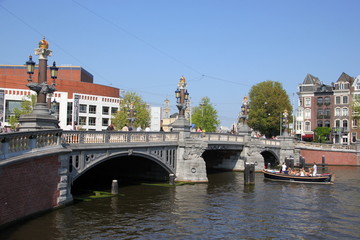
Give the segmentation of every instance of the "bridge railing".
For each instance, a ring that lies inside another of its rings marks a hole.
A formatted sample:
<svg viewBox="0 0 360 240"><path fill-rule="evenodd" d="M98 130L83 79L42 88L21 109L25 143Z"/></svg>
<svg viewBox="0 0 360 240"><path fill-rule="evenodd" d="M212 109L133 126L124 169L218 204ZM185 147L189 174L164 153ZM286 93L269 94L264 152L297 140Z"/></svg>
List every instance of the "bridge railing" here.
<svg viewBox="0 0 360 240"><path fill-rule="evenodd" d="M210 141L215 141L220 142L218 141L225 142L244 142L245 140L245 136L243 135L239 135L229 134L219 133L195 132L191 132L190 136L194 139L203 139L201 140L212 142Z"/></svg>
<svg viewBox="0 0 360 240"><path fill-rule="evenodd" d="M314 149L315 148L319 149L334 150L349 150L353 151L357 149L356 145L349 145L333 144L317 143L307 142L303 142L297 141L295 145L297 149L298 148L310 148Z"/></svg>
<svg viewBox="0 0 360 240"><path fill-rule="evenodd" d="M43 148L59 145L61 143L60 138L62 131L61 129L56 129L52 130L42 130L27 132L28 131L7 133L0 134L0 160L19 155L28 152L34 151L38 149Z"/></svg>
<svg viewBox="0 0 360 240"><path fill-rule="evenodd" d="M154 142L175 142L179 140L179 134L176 132L135 132L113 131L101 131L103 132L95 131L64 131L62 137L63 143L68 144L80 144L103 143L131 143Z"/></svg>
<svg viewBox="0 0 360 240"><path fill-rule="evenodd" d="M279 146L281 145L281 141L276 139L268 139L256 138L252 137L252 140L257 140L261 142L261 144L269 146Z"/></svg>

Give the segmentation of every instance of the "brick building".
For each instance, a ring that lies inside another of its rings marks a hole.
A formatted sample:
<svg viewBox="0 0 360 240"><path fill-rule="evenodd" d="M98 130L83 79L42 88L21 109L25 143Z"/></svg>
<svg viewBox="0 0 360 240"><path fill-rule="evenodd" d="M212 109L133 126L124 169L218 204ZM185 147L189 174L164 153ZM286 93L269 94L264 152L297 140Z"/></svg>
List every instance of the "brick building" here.
<svg viewBox="0 0 360 240"><path fill-rule="evenodd" d="M354 78L344 73L342 73L336 82L329 85L323 84L319 79L308 73L302 84L298 85L298 106L296 117L295 132L297 136L303 140L314 141L314 130L318 127L327 127L331 128L331 134L327 140L337 144L349 144L357 139L358 135L357 131L357 121L352 119L351 105L353 100L360 97L360 77Z"/></svg>
<svg viewBox="0 0 360 240"><path fill-rule="evenodd" d="M47 98L48 103L58 117L60 127L64 129L69 128L70 125L73 126L77 123L80 127L86 130L105 130L110 123L112 114L117 112L119 108L120 98L120 89L93 83L93 75L88 72L84 69L78 66L59 66L58 77L56 80L56 87L57 91ZM7 124L9 118L13 113L14 108L20 108L20 103L25 100L27 95L36 94L26 86L28 77L26 71L26 67L22 65L0 65L0 117L3 124ZM36 65L33 81L37 81L38 68ZM52 80L48 78L48 85Z"/></svg>

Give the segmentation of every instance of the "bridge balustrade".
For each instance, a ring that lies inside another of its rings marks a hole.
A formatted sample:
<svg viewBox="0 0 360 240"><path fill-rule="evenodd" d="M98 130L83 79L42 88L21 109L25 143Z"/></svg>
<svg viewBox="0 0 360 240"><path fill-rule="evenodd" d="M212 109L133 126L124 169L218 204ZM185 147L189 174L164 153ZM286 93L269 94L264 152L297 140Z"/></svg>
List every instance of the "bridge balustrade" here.
<svg viewBox="0 0 360 240"><path fill-rule="evenodd" d="M55 130L40 130L32 132L29 131L8 133L0 134L0 159L4 159L25 153L26 152L35 151L33 150L43 148L60 145L60 138L62 130L60 129Z"/></svg>
<svg viewBox="0 0 360 240"><path fill-rule="evenodd" d="M245 136L243 135L226 134L222 133L213 133L195 132L191 132L191 138L195 139L199 139L199 138L205 141L210 141L208 142L215 141L234 142L244 142L245 140Z"/></svg>
<svg viewBox="0 0 360 240"><path fill-rule="evenodd" d="M356 145L350 145L332 144L318 143L306 142L302 142L298 141L297 143L296 141L296 147L299 148L309 148L313 149L316 148L320 149L337 150L344 150L355 151L356 149Z"/></svg>
<svg viewBox="0 0 360 240"><path fill-rule="evenodd" d="M259 141L264 145L276 146L280 146L281 145L281 141L280 140L270 139L261 139L260 137Z"/></svg>
<svg viewBox="0 0 360 240"><path fill-rule="evenodd" d="M63 131L63 143L70 144L80 144L103 143L132 143L155 142L164 142L179 141L179 134L176 132L134 132L112 131L104 131L100 132L94 131Z"/></svg>

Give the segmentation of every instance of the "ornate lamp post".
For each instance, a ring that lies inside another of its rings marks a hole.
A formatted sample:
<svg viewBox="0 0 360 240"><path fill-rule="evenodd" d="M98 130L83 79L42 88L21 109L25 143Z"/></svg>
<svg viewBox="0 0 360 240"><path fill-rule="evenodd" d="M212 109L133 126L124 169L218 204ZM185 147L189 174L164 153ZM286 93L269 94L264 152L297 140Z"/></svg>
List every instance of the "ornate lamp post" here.
<svg viewBox="0 0 360 240"><path fill-rule="evenodd" d="M283 113L283 117L282 120L284 129L283 136L288 136L288 114L289 116L288 111L286 108Z"/></svg>
<svg viewBox="0 0 360 240"><path fill-rule="evenodd" d="M239 117L238 124L239 122L238 132L250 134L251 132L251 130L247 124L248 116L250 110L249 101L247 96L246 95L243 99L241 109L241 113L240 111Z"/></svg>
<svg viewBox="0 0 360 240"><path fill-rule="evenodd" d="M35 91L37 95L37 102L31 114L23 115L20 117L19 121L21 125L20 131L58 128L58 121L55 116L51 115L51 110L50 112L46 100L47 94L51 94L56 91L55 86L55 80L57 77L58 69L54 61L53 66L50 67L51 78L54 80L52 84L47 84L47 57L52 55L52 51L48 49L49 43L44 39L39 42L39 48L35 49L35 55L39 55L39 67L38 82L33 82L32 76L34 73L35 63L32 59L31 55L26 63L27 71L29 75L27 87L31 90Z"/></svg>
<svg viewBox="0 0 360 240"><path fill-rule="evenodd" d="M135 122L136 118L136 110L134 110L135 108L134 104L132 102L129 107L129 110L127 112L128 115L129 127L131 127L132 130L134 128L133 123Z"/></svg>
<svg viewBox="0 0 360 240"><path fill-rule="evenodd" d="M179 81L177 90L175 92L175 96L177 100L177 105L176 105L179 111L178 119L172 124L173 130L174 131L190 131L190 125L188 121L186 120L185 115L185 110L187 106L187 103L189 99L189 94L186 88L187 85L185 77L182 76Z"/></svg>

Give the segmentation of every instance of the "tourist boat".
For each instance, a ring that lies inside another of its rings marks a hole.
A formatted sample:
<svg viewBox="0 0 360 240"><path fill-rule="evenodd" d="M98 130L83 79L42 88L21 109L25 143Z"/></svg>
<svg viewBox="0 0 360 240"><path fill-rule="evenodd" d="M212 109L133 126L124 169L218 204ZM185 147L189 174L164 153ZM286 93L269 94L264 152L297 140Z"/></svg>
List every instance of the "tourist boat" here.
<svg viewBox="0 0 360 240"><path fill-rule="evenodd" d="M279 173L281 172L277 170L267 169L263 169L263 171L265 179L275 181L291 182L296 183L303 183L324 184L333 184L335 179L335 174L328 173L322 174L317 174L317 176L296 176L283 173Z"/></svg>

